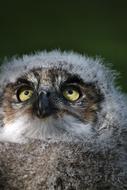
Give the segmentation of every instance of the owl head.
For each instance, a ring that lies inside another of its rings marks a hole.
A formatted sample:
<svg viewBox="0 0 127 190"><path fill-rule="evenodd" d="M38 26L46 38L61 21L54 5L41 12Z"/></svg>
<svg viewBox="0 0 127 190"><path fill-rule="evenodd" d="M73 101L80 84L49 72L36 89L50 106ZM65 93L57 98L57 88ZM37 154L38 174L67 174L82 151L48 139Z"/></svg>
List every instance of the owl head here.
<svg viewBox="0 0 127 190"><path fill-rule="evenodd" d="M21 58L14 58L5 64L3 64L1 68L0 85L1 88L0 93L0 115L1 119L0 134L0 140L18 142L24 142L30 139L58 139L62 140L79 139L91 139L95 138L104 139L110 136L117 127L121 131L121 126L124 127L127 121L126 97L114 86L114 78L115 74L108 69L102 64L102 60L94 59L71 52L67 53L58 51L54 51L50 52L40 52L33 55L25 55Z"/></svg>

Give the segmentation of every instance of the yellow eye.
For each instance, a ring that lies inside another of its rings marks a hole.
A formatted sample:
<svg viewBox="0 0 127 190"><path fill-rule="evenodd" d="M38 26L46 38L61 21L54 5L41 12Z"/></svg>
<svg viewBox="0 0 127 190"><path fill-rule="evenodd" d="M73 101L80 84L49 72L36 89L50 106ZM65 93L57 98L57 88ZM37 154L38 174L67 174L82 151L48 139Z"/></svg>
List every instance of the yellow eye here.
<svg viewBox="0 0 127 190"><path fill-rule="evenodd" d="M80 96L80 94L78 90L76 90L72 87L69 87L63 91L63 96L68 100L73 102L74 101L78 100Z"/></svg>
<svg viewBox="0 0 127 190"><path fill-rule="evenodd" d="M33 94L33 91L32 90L28 88L29 89L25 88L27 89L21 89L18 95L18 99L23 102L24 101L25 101L31 98Z"/></svg>

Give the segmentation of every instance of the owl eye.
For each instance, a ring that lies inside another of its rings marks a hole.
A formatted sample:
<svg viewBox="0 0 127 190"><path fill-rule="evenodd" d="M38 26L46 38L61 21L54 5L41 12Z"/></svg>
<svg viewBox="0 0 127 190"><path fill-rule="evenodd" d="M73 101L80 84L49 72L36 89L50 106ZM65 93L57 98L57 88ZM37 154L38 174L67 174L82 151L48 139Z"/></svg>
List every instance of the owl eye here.
<svg viewBox="0 0 127 190"><path fill-rule="evenodd" d="M20 101L23 102L31 98L33 94L33 90L28 87L24 87L20 89L19 89L17 93L17 96Z"/></svg>
<svg viewBox="0 0 127 190"><path fill-rule="evenodd" d="M69 86L71 87L67 87L67 88L63 90L63 96L68 100L73 102L74 101L78 100L80 96L80 92L77 88L76 90L73 86Z"/></svg>

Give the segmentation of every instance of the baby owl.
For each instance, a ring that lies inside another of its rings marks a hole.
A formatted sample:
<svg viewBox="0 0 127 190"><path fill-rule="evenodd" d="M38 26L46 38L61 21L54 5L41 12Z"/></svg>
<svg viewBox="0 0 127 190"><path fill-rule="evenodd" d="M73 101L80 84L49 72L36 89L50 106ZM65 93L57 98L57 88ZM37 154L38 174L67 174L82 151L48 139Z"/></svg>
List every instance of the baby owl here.
<svg viewBox="0 0 127 190"><path fill-rule="evenodd" d="M119 190L127 189L127 97L122 93L118 87L115 87L114 80L116 75L114 71L111 71L103 65L102 60L98 58L94 59L71 52L70 53L57 51L47 52L46 51L37 53L33 55L25 55L21 58L14 58L1 66L0 73L0 166L0 185L1 189L21 189L68 190L99 190L104 189ZM8 170L6 162L8 162Z"/></svg>

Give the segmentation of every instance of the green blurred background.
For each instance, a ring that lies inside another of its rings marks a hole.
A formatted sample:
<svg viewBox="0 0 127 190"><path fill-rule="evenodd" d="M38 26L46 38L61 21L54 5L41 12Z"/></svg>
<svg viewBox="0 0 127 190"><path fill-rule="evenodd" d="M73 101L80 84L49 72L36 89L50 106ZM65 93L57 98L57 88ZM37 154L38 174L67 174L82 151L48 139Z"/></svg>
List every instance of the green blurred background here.
<svg viewBox="0 0 127 190"><path fill-rule="evenodd" d="M73 50L79 52L84 53L90 56L100 56L104 58L105 62L113 64L112 68L117 70L121 72L121 77L118 81L119 84L121 84L123 90L127 92L127 5L127 1L99 0L48 0L34 1L24 0L20 1L16 0L6 1L0 1L0 57L2 60L5 56L10 57L13 55L19 55L45 49L49 50L59 48L62 50Z"/></svg>

